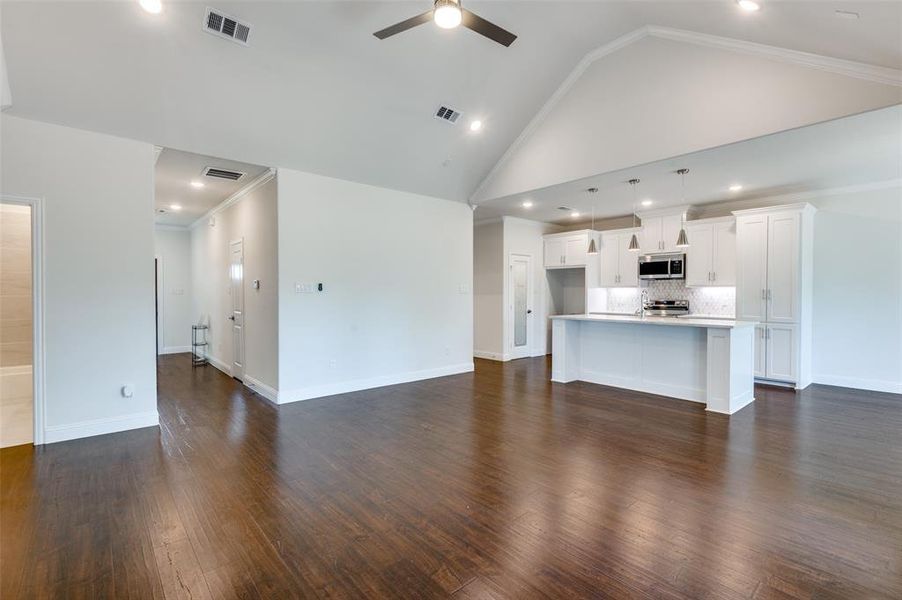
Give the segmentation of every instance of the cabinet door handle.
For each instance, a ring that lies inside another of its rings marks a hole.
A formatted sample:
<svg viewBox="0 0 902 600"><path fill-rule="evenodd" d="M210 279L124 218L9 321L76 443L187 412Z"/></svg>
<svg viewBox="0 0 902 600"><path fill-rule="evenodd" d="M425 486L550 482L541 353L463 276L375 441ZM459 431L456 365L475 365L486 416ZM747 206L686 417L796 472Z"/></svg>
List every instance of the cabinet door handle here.
<svg viewBox="0 0 902 600"><path fill-rule="evenodd" d="M771 289L767 289L767 293L766 296L767 300L771 300L772 298L772 291Z"/></svg>
<svg viewBox="0 0 902 600"><path fill-rule="evenodd" d="M767 300L766 289L762 289L761 292L761 299L763 300Z"/></svg>
<svg viewBox="0 0 902 600"><path fill-rule="evenodd" d="M716 281L716 272L712 272L712 281Z"/></svg>

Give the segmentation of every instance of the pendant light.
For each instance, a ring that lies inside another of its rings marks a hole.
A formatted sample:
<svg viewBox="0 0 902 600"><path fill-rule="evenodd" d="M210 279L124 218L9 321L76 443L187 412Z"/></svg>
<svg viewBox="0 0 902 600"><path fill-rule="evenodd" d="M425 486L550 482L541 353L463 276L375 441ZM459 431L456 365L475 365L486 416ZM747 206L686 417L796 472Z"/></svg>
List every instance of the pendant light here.
<svg viewBox="0 0 902 600"><path fill-rule="evenodd" d="M588 247L587 254L592 255L598 254L598 251L595 239L594 228L594 200L591 206L592 215L590 239ZM587 188L587 193L591 200L598 191L598 188L594 187Z"/></svg>
<svg viewBox="0 0 902 600"><path fill-rule="evenodd" d="M690 246L685 229L684 217L685 212L681 212L681 226L675 246L679 248L685 248ZM681 190L682 202L685 206L685 176L689 171L689 169L681 168L676 172L681 175Z"/></svg>
<svg viewBox="0 0 902 600"><path fill-rule="evenodd" d="M635 208L638 197L638 185L640 181L637 177L633 179L630 179L628 183L633 187L634 192L633 215L633 228L636 229L636 219ZM629 251L638 252L640 248L636 233L634 232L631 237L628 249Z"/></svg>

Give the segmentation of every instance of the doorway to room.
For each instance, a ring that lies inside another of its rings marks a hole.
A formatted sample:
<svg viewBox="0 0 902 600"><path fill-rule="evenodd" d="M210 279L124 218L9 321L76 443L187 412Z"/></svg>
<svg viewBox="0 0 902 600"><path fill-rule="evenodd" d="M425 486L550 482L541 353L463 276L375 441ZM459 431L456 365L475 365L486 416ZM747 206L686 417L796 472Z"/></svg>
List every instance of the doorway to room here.
<svg viewBox="0 0 902 600"><path fill-rule="evenodd" d="M42 414L35 409L40 406L37 382L40 371L40 361L34 361L39 355L39 331L40 313L37 309L40 291L37 285L39 281L39 266L35 255L39 239L38 200L2 197L0 201L0 447L6 447L43 442Z"/></svg>

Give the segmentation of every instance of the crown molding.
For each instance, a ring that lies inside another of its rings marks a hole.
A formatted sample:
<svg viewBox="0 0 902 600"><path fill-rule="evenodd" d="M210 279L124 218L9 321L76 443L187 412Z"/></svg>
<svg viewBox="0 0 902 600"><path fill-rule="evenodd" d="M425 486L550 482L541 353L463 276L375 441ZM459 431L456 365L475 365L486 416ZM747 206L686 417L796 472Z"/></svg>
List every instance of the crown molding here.
<svg viewBox="0 0 902 600"><path fill-rule="evenodd" d="M794 64L882 84L902 87L902 70L883 67L763 44L667 27L645 25L586 54L507 149L470 196L468 203L473 204L478 196L519 147L530 137L558 103L594 62L648 37L653 37L758 56L787 63Z"/></svg>
<svg viewBox="0 0 902 600"><path fill-rule="evenodd" d="M189 229L193 229L213 216L239 201L246 195L267 183L275 177L276 173L276 169L270 168L256 178L227 198L219 204L205 213L200 217L190 224Z"/></svg>
<svg viewBox="0 0 902 600"><path fill-rule="evenodd" d="M673 28L654 26L647 26L647 35L663 39L694 44L707 47L733 51L772 59L882 84L902 87L902 71L895 69L821 55L732 38L729 38Z"/></svg>

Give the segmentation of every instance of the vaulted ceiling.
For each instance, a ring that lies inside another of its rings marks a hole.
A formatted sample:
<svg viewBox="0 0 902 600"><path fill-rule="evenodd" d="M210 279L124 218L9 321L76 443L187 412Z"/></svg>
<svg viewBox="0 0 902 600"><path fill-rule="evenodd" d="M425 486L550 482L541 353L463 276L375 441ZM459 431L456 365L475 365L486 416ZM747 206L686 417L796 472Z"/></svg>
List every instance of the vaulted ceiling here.
<svg viewBox="0 0 902 600"><path fill-rule="evenodd" d="M13 98L12 114L142 140L163 146L256 164L297 169L461 201L468 200L499 159L587 53L646 25L674 27L896 69L902 68L902 4L887 2L766 2L758 14L743 14L731 0L716 2L468 2L465 6L519 35L519 39L507 49L466 30L443 31L429 24L380 42L371 32L428 9L429 2L163 2L165 10L157 16L144 13L136 2L0 2L0 24ZM204 34L200 25L208 3L253 25L249 47ZM431 116L441 103L464 112L461 123L452 126ZM472 117L483 120L484 130L474 135L465 125ZM835 9L857 10L860 20L836 18Z"/></svg>

